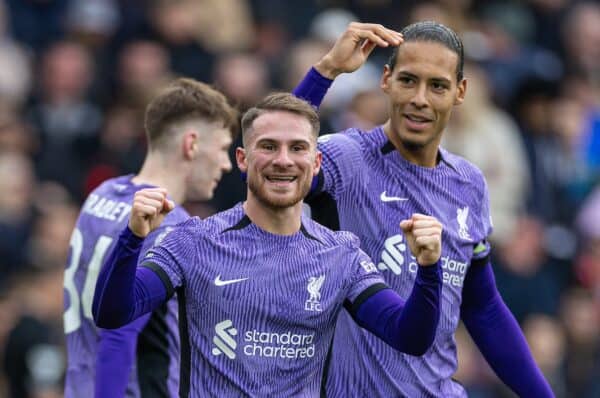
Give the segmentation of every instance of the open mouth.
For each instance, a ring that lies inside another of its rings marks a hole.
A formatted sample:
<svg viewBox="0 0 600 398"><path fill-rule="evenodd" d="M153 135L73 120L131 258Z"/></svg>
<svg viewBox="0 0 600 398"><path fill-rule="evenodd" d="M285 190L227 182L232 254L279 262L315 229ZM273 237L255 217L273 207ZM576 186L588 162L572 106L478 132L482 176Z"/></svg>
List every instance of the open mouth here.
<svg viewBox="0 0 600 398"><path fill-rule="evenodd" d="M416 123L427 123L432 121L430 118L423 116L411 114L404 114L405 117L409 120Z"/></svg>
<svg viewBox="0 0 600 398"><path fill-rule="evenodd" d="M412 114L403 114L406 121L406 124L409 130L413 130L418 131L423 130L428 127L428 126L432 121L432 119L424 116Z"/></svg>
<svg viewBox="0 0 600 398"><path fill-rule="evenodd" d="M266 179L271 182L276 183L283 183L292 182L296 180L298 178L295 176L267 176Z"/></svg>

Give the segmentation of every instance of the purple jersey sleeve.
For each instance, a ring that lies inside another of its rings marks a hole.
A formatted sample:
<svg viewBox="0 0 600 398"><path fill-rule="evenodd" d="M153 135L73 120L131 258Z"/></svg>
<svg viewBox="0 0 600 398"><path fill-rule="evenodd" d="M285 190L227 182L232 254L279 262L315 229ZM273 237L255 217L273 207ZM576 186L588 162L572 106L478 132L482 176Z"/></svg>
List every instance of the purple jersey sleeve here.
<svg viewBox="0 0 600 398"><path fill-rule="evenodd" d="M149 314L139 318L127 325L115 330L103 329L99 331L99 340L98 351L96 359L96 372L95 397L115 397L124 396L129 381L130 373L135 356L137 344L137 337L147 323L150 316Z"/></svg>
<svg viewBox="0 0 600 398"><path fill-rule="evenodd" d="M334 81L323 76L313 67L312 67L295 89L291 93L297 97L304 99L316 108L318 109L327 91L333 82Z"/></svg>
<svg viewBox="0 0 600 398"><path fill-rule="evenodd" d="M321 174L324 179L321 190L331 193L334 198L338 198L348 187L352 183L358 182L364 180L364 171L362 150L359 143L345 133L339 133L321 136L318 141L318 148L323 154L323 161L321 167Z"/></svg>
<svg viewBox="0 0 600 398"><path fill-rule="evenodd" d="M384 279L377 269L377 268L368 255L362 250L357 248L356 254L352 263L353 275L350 287L345 299L354 304L360 296L364 297L365 291L371 291L372 294L377 291L387 287Z"/></svg>
<svg viewBox="0 0 600 398"><path fill-rule="evenodd" d="M388 344L401 352L419 356L424 354L433 343L440 316L440 302L442 278L439 263L434 265L419 268L413 289L406 303L394 290L388 288L380 290L374 294L370 295L364 300L358 299L353 306L360 305L355 311L354 317L358 324L380 338Z"/></svg>
<svg viewBox="0 0 600 398"><path fill-rule="evenodd" d="M554 396L548 383L533 359L523 334L517 322L503 301L497 289L491 265L488 260L485 265L471 267L465 279L463 291L463 302L461 306L461 316L467 329L478 347L488 362L502 381L521 397L534 397L549 398Z"/></svg>
<svg viewBox="0 0 600 398"><path fill-rule="evenodd" d="M483 183L476 185L482 189L481 196L481 205L479 217L479 222L480 234L476 244L475 242L472 260L476 263L484 261L489 255L491 251L491 247L489 243L488 238L491 233L493 228L490 210L489 194L486 181L482 176L481 178Z"/></svg>
<svg viewBox="0 0 600 398"><path fill-rule="evenodd" d="M144 256L139 264L152 269L162 278L168 292L171 293L177 288L183 285L186 278L187 264L197 264L196 246L189 228L191 222L185 222L175 227L166 234L159 244L151 248Z"/></svg>

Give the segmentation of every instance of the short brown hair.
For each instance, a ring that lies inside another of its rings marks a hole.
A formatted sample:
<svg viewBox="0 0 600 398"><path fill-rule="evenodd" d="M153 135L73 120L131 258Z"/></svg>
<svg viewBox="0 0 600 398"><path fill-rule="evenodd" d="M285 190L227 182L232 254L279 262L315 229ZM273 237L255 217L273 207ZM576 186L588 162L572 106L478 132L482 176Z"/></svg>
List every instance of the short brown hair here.
<svg viewBox="0 0 600 398"><path fill-rule="evenodd" d="M252 130L252 124L259 116L267 112L274 111L287 111L305 117L310 123L315 138L319 135L320 125L319 117L315 109L307 102L289 93L282 93L273 93L261 100L258 104L246 111L242 118L241 124L242 136L244 144L248 133Z"/></svg>
<svg viewBox="0 0 600 398"><path fill-rule="evenodd" d="M238 114L236 110L230 106L225 96L207 84L188 78L178 78L171 83L148 104L145 113L145 128L148 140L150 146L163 139L168 132L170 125L191 118L203 118L210 122L223 121L223 127L229 129L233 137L237 130L237 122Z"/></svg>

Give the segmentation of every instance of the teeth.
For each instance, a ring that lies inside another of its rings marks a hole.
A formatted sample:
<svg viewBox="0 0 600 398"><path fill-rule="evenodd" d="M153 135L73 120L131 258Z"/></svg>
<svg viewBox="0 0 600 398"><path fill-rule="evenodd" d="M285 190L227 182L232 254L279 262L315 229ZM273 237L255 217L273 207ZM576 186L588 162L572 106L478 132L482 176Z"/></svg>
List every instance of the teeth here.
<svg viewBox="0 0 600 398"><path fill-rule="evenodd" d="M296 178L294 177L266 177L270 180L275 181L292 181Z"/></svg>

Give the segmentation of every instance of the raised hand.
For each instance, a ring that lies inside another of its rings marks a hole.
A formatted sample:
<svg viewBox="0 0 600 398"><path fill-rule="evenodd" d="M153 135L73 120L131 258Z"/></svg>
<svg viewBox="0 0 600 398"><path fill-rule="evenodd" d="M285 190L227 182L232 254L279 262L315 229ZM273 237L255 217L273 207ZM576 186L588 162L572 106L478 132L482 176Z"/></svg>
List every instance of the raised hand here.
<svg viewBox="0 0 600 398"><path fill-rule="evenodd" d="M331 79L342 73L349 73L354 71L364 64L372 50L377 46L384 47L400 45L403 41L401 34L393 30L387 29L383 25L366 23L352 22L348 26L345 32L338 39L329 52L315 65L315 69L324 76Z"/></svg>
<svg viewBox="0 0 600 398"><path fill-rule="evenodd" d="M167 191L162 188L147 188L136 192L134 196L134 199L129 221L129 228L136 236L144 238L152 231L160 226L164 218L175 206L173 202L167 198Z"/></svg>
<svg viewBox="0 0 600 398"><path fill-rule="evenodd" d="M434 217L416 213L409 219L401 221L400 226L403 231L413 256L417 259L417 263L421 266L427 266L435 264L440 258L441 254L441 244L442 224Z"/></svg>

